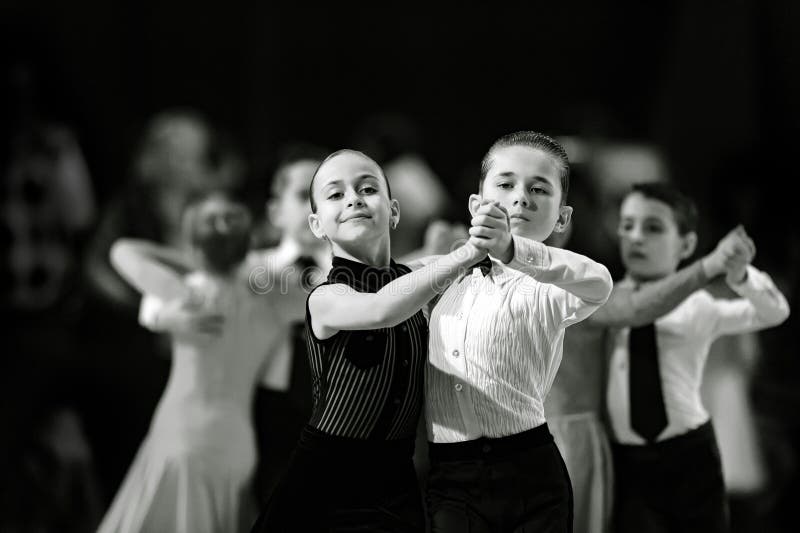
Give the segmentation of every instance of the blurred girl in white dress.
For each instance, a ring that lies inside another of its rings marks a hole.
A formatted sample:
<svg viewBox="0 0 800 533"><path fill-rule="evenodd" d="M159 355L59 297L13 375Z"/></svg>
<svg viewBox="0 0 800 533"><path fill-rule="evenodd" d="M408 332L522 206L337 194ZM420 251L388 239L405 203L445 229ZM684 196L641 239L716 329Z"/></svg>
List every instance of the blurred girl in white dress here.
<svg viewBox="0 0 800 533"><path fill-rule="evenodd" d="M254 508L250 499L250 485L256 463L256 448L251 416L252 396L260 378L264 385L279 389L287 387L287 351L277 344L283 325L279 299L251 290L248 283L251 268L246 261L252 219L246 207L217 194L199 202L187 210L186 223L190 254L183 254L148 242L122 239L111 248L112 262L122 276L144 294L142 314L149 314L149 322L172 332L173 357L170 378L151 423L150 430L98 531L103 532L234 532L248 529Z"/></svg>

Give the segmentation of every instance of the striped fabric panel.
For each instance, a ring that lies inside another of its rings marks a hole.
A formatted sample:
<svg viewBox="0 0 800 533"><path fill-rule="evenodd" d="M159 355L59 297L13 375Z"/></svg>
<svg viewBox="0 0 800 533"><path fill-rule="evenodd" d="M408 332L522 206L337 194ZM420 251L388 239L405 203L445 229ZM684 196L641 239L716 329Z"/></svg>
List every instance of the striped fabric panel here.
<svg viewBox="0 0 800 533"><path fill-rule="evenodd" d="M414 437L422 404L424 367L427 353L427 323L420 311L408 320L394 327L375 330L375 334L384 334L386 338L377 365L361 369L348 359L347 354L354 336L366 332L343 331L326 341L320 342L307 335L315 404L311 424L321 430L334 435L363 439L397 439ZM408 384L399 393L400 404L394 404L395 397L390 397L394 380L407 379ZM402 353L396 353L399 336L404 336L404 344L408 348ZM384 434L375 434L375 427L389 428Z"/></svg>

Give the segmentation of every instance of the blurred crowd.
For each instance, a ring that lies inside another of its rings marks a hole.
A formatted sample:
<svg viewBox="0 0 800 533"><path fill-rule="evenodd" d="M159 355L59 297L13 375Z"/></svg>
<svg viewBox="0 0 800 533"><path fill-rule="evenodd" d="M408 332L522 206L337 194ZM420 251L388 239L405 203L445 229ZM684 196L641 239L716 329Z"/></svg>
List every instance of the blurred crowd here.
<svg viewBox="0 0 800 533"><path fill-rule="evenodd" d="M303 141L263 147L275 165L255 171L232 135L220 129L201 109L169 108L150 116L129 159L129 173L113 186L113 194L101 195L73 125L54 121L36 105L33 73L23 69L11 73L16 99L9 103L0 150L2 219L2 311L8 340L3 351L0 393L0 531L94 532L115 496L149 428L171 368L170 336L140 326L140 294L113 269L109 256L113 243L123 237L141 239L185 250L189 241L182 219L185 207L215 191L242 199L252 212L251 248L277 247L293 216L303 225L308 202L307 188L281 185L289 161L319 161L328 152L345 146L365 151L385 169L394 197L399 199L402 223L391 239L394 258L448 250L468 219L464 192L477 187L478 176L456 169L432 168L430 147L412 117L397 113L375 114L354 125L351 135L321 149ZM770 331L722 338L713 346L706 372L704 399L716 422L735 531L795 531L800 519L794 505L800 493L800 366L796 364L797 332L791 321ZM617 214L620 200L636 181L678 181L656 145L566 132L560 137L574 166L569 202L574 208L569 248L605 264L617 280L623 272L617 247ZM800 245L790 231L769 227L769 193L746 177L747 164L730 160L731 180L710 202L701 205L701 238L707 248L736 220L754 234L772 236L759 249L756 264L770 272L791 305L797 304ZM464 154L463 168L475 168L482 153ZM254 485L252 500L262 499L268 487ZM731 297L730 291L720 283L715 297ZM460 176L457 183L439 176Z"/></svg>

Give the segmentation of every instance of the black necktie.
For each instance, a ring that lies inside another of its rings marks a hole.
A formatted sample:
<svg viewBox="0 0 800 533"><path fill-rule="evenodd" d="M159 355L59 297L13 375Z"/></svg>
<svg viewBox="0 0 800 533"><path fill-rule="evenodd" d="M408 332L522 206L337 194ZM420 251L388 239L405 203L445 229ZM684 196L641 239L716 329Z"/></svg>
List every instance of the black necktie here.
<svg viewBox="0 0 800 533"><path fill-rule="evenodd" d="M490 272L492 267L492 263L488 255L483 260L473 265L472 265L471 269L480 268L483 275L486 276Z"/></svg>
<svg viewBox="0 0 800 533"><path fill-rule="evenodd" d="M635 328L631 328L629 336L629 380L630 402L630 417L631 427L645 439L652 443L667 425L668 421L662 393L662 385L659 365L655 325L651 324Z"/></svg>

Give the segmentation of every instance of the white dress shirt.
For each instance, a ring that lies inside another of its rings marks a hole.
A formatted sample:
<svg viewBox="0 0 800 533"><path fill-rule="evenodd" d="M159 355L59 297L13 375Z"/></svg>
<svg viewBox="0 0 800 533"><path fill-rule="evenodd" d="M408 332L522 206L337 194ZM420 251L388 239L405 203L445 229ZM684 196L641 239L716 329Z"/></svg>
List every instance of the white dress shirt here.
<svg viewBox="0 0 800 533"><path fill-rule="evenodd" d="M700 389L704 366L712 343L717 338L724 335L751 332L781 324L789 315L788 303L767 274L749 265L745 282L730 287L742 298L732 299L716 299L704 290L696 291L672 311L655 322L660 374L668 424L656 440L661 441L687 432L700 426L710 419L701 401ZM641 445L647 442L633 430L630 423L628 339L630 328L614 329L610 337L610 367L606 398L614 436L619 443ZM626 279L620 283L632 285L633 281Z"/></svg>
<svg viewBox="0 0 800 533"><path fill-rule="evenodd" d="M485 436L494 438L516 434L543 424L545 420L543 404L560 363L565 328L586 318L607 300L612 287L611 275L604 266L578 254L514 236L514 259L507 265L493 259L491 272L484 277L477 268L447 288L431 312L429 354L426 370L426 421L429 441L440 443L467 441Z"/></svg>

